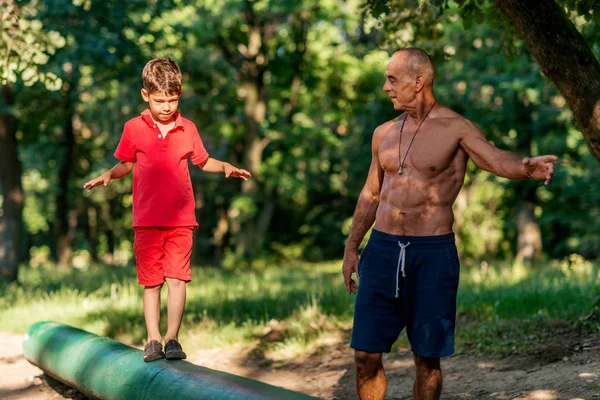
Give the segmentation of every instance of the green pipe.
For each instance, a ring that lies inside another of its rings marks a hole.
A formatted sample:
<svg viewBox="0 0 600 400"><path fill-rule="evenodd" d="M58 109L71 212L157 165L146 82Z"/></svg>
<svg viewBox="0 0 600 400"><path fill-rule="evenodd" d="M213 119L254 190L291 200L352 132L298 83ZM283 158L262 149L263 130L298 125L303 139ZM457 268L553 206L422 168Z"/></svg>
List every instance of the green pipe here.
<svg viewBox="0 0 600 400"><path fill-rule="evenodd" d="M98 399L149 400L166 399L170 400L189 399L313 399L312 397L290 391L246 378L197 366L185 361L170 361L163 359L147 363L143 362L142 351L105 337L101 337L73 327L52 322L39 322L30 326L25 334L24 343L24 354L28 361L40 368L49 375L77 389L89 397Z"/></svg>

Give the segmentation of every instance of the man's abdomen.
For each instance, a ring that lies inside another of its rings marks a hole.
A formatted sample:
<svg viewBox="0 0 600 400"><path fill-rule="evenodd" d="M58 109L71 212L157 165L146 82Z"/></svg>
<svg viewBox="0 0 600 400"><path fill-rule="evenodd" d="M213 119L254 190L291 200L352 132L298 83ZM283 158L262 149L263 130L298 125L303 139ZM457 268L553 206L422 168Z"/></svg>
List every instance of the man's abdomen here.
<svg viewBox="0 0 600 400"><path fill-rule="evenodd" d="M387 233L397 235L423 236L440 235L452 232L452 227L454 219L453 213L451 205L436 205L429 203L423 205L403 206L393 205L388 202L384 202L379 204L378 210L376 216L375 229Z"/></svg>

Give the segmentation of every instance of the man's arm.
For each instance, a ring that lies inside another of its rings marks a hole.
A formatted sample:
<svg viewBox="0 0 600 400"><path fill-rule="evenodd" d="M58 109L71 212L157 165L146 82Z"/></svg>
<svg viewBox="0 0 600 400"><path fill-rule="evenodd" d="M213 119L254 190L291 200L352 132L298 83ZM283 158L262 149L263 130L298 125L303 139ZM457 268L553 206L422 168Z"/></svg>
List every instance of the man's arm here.
<svg viewBox="0 0 600 400"><path fill-rule="evenodd" d="M133 168L134 162L120 162L108 171L104 173L99 177L85 183L83 187L89 191L95 187L102 184L102 185L107 186L112 179L119 179L129 174Z"/></svg>
<svg viewBox="0 0 600 400"><path fill-rule="evenodd" d="M372 160L366 182L359 196L353 218L348 240L345 247L343 265L342 269L344 280L348 293L356 293L357 286L355 282L352 278L352 274L356 272L358 280L358 263L359 259L358 252L358 248L365 235L373 224L375 220L377 210L379 203L381 186L383 182L384 172L379 162L378 155L378 148L382 133L376 129L372 143Z"/></svg>
<svg viewBox="0 0 600 400"><path fill-rule="evenodd" d="M209 157L203 164L199 164L199 166L202 170L206 172L219 173L224 173L226 178L231 177L229 176L240 178L246 180L251 176L250 172L244 169L237 168L230 164L219 160L214 159Z"/></svg>
<svg viewBox="0 0 600 400"><path fill-rule="evenodd" d="M551 181L554 173L554 164L557 160L557 156L547 155L529 158L530 157L521 157L514 153L498 149L487 141L482 133L475 125L468 121L466 129L461 133L460 144L462 148L466 151L476 165L481 168L498 176L516 180L523 179L529 179L544 180L547 186Z"/></svg>

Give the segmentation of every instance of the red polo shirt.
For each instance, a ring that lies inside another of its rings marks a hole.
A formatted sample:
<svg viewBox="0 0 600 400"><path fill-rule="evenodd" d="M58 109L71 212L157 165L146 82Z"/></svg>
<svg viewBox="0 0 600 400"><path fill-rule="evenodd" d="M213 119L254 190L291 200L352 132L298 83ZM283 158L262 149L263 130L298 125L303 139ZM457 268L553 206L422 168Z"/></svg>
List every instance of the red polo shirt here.
<svg viewBox="0 0 600 400"><path fill-rule="evenodd" d="M164 138L151 116L148 108L138 117L131 119L125 124L123 133L114 155L123 162L134 162L133 195L133 227L152 226L197 226L194 197L188 166L188 154L194 165L203 164L209 157L194 123L177 114L175 125Z"/></svg>

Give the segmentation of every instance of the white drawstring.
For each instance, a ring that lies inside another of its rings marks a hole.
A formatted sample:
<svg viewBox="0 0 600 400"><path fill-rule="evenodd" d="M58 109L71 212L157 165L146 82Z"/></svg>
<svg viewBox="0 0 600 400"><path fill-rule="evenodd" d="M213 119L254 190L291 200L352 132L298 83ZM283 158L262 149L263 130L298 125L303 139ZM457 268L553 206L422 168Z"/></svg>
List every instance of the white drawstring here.
<svg viewBox="0 0 600 400"><path fill-rule="evenodd" d="M398 244L400 248L400 251L396 276L396 292L395 297L398 298L399 296L399 276L400 270L402 273L402 277L406 277L405 273L405 269L406 247L410 246L410 241L405 244L404 244L399 241L398 240Z"/></svg>

